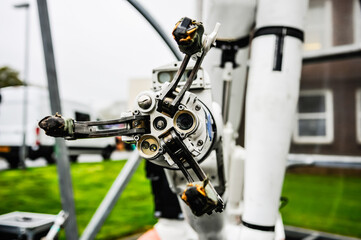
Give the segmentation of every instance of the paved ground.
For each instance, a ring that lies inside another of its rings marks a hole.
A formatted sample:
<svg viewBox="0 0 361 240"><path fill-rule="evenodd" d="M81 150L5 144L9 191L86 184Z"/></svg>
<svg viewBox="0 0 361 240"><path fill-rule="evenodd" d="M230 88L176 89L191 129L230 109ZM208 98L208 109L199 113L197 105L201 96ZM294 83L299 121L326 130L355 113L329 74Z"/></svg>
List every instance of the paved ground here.
<svg viewBox="0 0 361 240"><path fill-rule="evenodd" d="M294 227L292 226L285 226L286 234L286 240L361 240L358 238L346 237L344 236L333 234L306 229Z"/></svg>
<svg viewBox="0 0 361 240"><path fill-rule="evenodd" d="M137 233L139 234L135 234L130 236L124 237L117 239L118 240L136 240L144 233Z"/></svg>
<svg viewBox="0 0 361 240"><path fill-rule="evenodd" d="M321 232L317 232L317 231L300 228L295 227L291 226L287 226L285 227L286 233L286 240L361 240L358 238L354 238L348 237L332 234ZM142 233L120 238L117 240L136 240L143 234Z"/></svg>

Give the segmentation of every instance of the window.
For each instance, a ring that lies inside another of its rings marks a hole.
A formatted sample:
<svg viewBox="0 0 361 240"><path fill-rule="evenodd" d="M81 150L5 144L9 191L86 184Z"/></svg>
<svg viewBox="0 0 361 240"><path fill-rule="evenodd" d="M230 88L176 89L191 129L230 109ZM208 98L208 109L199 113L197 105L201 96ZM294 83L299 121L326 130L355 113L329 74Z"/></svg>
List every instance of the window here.
<svg viewBox="0 0 361 240"><path fill-rule="evenodd" d="M305 29L304 27L305 37L304 50L306 51L323 50L337 46L357 44L360 42L361 34L361 25L360 2L359 0L345 0L341 1L335 0L310 0L306 18Z"/></svg>
<svg viewBox="0 0 361 240"><path fill-rule="evenodd" d="M307 90L301 91L298 104L298 112L296 118L296 125L293 139L295 143L310 144L315 143L319 144L323 144L332 143L333 139L333 102L332 91L324 89L322 90Z"/></svg>
<svg viewBox="0 0 361 240"><path fill-rule="evenodd" d="M305 37L304 50L307 51L318 50L331 47L332 43L332 4L331 0L313 0L309 2L309 8L307 12L305 28Z"/></svg>
<svg viewBox="0 0 361 240"><path fill-rule="evenodd" d="M357 142L361 144L361 89L357 89L356 94L356 120Z"/></svg>
<svg viewBox="0 0 361 240"><path fill-rule="evenodd" d="M353 5L354 29L354 43L359 43L361 40L361 19L360 8L361 10L360 1L358 0L353 0Z"/></svg>

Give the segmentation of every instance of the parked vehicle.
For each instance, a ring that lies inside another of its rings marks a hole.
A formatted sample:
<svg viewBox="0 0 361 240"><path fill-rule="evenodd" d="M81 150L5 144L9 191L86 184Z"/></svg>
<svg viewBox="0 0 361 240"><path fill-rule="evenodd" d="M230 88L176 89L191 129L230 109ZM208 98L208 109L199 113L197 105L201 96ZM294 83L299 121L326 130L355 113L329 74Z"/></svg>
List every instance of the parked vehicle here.
<svg viewBox="0 0 361 240"><path fill-rule="evenodd" d="M23 140L23 108L24 86L8 87L1 90L0 115L0 156L7 160L11 168L16 168L20 161L19 155ZM50 112L50 104L47 89L43 88L31 86L27 87L28 95L27 112L26 135L26 139L27 157L33 160L43 156L48 163L54 163L54 146L55 142L54 138L46 136L38 127L38 122L45 116L55 114ZM86 139L74 141L65 141L68 147L70 160L75 162L80 154L98 154L102 155L103 159L108 159L115 148L115 142L114 138L103 138L101 139ZM94 120L95 118L89 106L73 101L62 100L62 115L80 121Z"/></svg>

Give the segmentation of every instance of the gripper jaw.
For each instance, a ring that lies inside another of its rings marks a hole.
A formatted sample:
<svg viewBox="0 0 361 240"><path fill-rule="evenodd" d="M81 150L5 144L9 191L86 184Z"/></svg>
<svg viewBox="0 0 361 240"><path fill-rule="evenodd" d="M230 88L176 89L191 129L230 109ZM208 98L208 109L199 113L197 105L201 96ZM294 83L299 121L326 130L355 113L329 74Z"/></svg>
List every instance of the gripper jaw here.
<svg viewBox="0 0 361 240"><path fill-rule="evenodd" d="M76 121L72 119L67 119L63 118L60 114L57 113L53 116L48 116L42 119L39 123L39 127L43 129L47 135L54 137L62 137L68 140L71 140L87 138L99 138L103 137L126 136L141 135L146 134L150 132L149 119L150 117L147 115L134 115L113 120L99 121ZM110 126L114 126L111 128L106 128Z"/></svg>
<svg viewBox="0 0 361 240"><path fill-rule="evenodd" d="M69 137L72 135L71 130L73 128L73 124L72 120L67 120L62 117L59 113L57 113L53 116L47 116L42 119L38 124L40 128L44 130L46 135L54 137Z"/></svg>

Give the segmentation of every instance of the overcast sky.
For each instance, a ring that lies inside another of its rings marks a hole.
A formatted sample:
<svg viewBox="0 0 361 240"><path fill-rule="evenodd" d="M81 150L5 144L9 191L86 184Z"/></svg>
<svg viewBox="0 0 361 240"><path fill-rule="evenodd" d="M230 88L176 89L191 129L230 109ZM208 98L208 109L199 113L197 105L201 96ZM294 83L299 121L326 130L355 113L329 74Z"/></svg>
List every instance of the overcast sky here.
<svg viewBox="0 0 361 240"><path fill-rule="evenodd" d="M55 54L60 93L62 97L87 103L98 109L115 101L127 99L128 81L135 78L151 78L151 69L175 60L173 55L157 34L136 10L125 0L109 0L105 1L97 0L48 0L49 13ZM15 1L11 0L0 0L0 66L7 65L19 71L23 78L25 39L25 9L14 9L14 4L30 2L30 37L29 76L27 80L30 84L46 86L47 84L36 0ZM195 0L138 0L148 10L170 36L175 23L183 16L196 18Z"/></svg>

